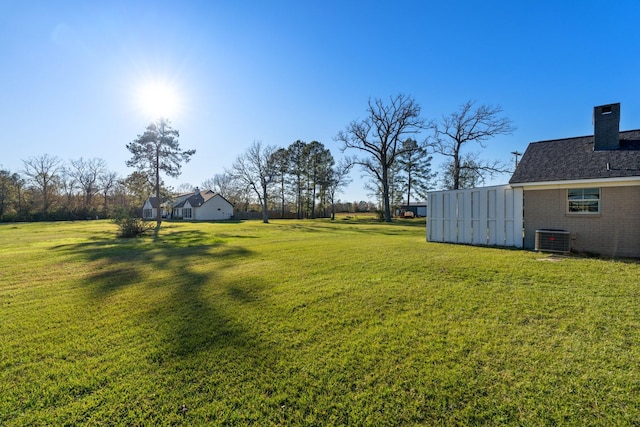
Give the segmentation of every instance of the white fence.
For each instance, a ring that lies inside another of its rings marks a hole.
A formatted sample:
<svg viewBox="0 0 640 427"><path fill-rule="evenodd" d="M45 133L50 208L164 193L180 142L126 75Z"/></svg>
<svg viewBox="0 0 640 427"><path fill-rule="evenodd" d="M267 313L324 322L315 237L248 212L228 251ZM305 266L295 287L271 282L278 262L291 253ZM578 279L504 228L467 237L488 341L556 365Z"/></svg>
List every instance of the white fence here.
<svg viewBox="0 0 640 427"><path fill-rule="evenodd" d="M523 196L522 189L505 185L489 187L459 190L432 192L428 193L427 212L427 240L431 242L437 242L460 243L478 245L523 247Z"/></svg>

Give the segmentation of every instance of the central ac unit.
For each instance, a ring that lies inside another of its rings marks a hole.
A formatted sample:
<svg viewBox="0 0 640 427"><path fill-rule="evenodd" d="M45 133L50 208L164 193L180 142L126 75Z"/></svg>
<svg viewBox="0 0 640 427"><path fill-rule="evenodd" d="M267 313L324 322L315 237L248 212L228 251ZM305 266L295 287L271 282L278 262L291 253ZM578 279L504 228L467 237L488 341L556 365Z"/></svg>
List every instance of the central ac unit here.
<svg viewBox="0 0 640 427"><path fill-rule="evenodd" d="M571 241L570 232L562 230L540 229L535 232L535 251L555 252L568 253L571 249Z"/></svg>

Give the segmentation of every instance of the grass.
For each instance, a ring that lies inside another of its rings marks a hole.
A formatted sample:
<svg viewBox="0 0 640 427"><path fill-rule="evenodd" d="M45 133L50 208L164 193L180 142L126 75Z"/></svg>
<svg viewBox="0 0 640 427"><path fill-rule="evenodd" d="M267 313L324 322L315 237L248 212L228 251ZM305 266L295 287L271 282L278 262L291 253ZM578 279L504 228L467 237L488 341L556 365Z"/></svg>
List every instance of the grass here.
<svg viewBox="0 0 640 427"><path fill-rule="evenodd" d="M116 239L116 226L103 222L0 224L0 425L636 425L640 424L640 263L564 257L558 262L541 262L550 256L524 251L426 243L423 219L383 224L356 217L340 220L206 223L164 223L159 238Z"/></svg>

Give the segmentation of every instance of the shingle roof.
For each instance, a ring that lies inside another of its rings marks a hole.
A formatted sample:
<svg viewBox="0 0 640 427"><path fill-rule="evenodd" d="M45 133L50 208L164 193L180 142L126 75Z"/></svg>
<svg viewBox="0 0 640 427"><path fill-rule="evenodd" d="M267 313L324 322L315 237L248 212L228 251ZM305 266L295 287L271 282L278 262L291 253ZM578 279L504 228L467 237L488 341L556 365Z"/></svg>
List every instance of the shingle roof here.
<svg viewBox="0 0 640 427"><path fill-rule="evenodd" d="M640 130L620 131L620 149L594 151L594 135L587 136L530 143L509 182L510 184L591 179L602 179L640 176Z"/></svg>
<svg viewBox="0 0 640 427"><path fill-rule="evenodd" d="M189 204L193 207L199 207L207 201L214 197L216 193L210 190L202 190L197 193L195 193L188 197L180 201L173 206L177 208L183 207L186 202L189 201Z"/></svg>
<svg viewBox="0 0 640 427"><path fill-rule="evenodd" d="M148 199L152 207L157 209L159 206L158 200L160 200L156 197L149 197ZM163 204L167 201L165 200L163 198L161 203Z"/></svg>

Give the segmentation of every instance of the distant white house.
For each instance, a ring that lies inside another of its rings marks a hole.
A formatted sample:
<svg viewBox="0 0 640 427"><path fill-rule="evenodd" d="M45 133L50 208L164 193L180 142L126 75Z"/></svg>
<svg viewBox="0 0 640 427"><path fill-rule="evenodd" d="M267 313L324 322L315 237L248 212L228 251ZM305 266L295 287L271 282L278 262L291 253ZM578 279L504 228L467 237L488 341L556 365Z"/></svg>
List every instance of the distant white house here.
<svg viewBox="0 0 640 427"><path fill-rule="evenodd" d="M200 220L204 221L219 220L227 220L233 218L233 205L222 196L210 190L199 190L197 187L193 192L181 194L177 198L173 203L167 205L161 204L163 211L163 217L178 220ZM143 210L143 219L155 219L157 202L156 197L150 197L145 203Z"/></svg>
<svg viewBox="0 0 640 427"><path fill-rule="evenodd" d="M170 207L165 200L159 203L159 199L155 197L149 197L145 202L142 209L144 219L156 219L157 210L160 206L162 210L162 218L168 218L170 214Z"/></svg>

